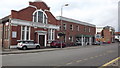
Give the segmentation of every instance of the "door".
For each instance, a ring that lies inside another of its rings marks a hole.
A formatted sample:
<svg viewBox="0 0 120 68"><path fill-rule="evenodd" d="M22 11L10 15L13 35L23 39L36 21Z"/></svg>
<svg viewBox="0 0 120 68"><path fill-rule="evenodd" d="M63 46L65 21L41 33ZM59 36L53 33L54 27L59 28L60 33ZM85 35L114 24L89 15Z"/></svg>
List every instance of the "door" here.
<svg viewBox="0 0 120 68"><path fill-rule="evenodd" d="M28 44L29 48L35 48L35 46L33 42L29 42L29 46Z"/></svg>
<svg viewBox="0 0 120 68"><path fill-rule="evenodd" d="M45 35L39 35L39 42L40 46L44 46L45 44Z"/></svg>

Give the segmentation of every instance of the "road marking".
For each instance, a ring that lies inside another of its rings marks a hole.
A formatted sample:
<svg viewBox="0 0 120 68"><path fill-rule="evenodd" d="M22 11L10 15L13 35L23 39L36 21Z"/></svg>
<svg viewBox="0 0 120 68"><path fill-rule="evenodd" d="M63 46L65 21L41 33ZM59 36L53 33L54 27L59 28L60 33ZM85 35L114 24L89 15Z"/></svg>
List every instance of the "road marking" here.
<svg viewBox="0 0 120 68"><path fill-rule="evenodd" d="M97 57L99 56L94 56Z"/></svg>
<svg viewBox="0 0 120 68"><path fill-rule="evenodd" d="M115 59L114 59L111 61L105 64L98 68L104 68L105 67L118 60L120 60L120 57L119 57Z"/></svg>
<svg viewBox="0 0 120 68"><path fill-rule="evenodd" d="M90 57L90 59L93 59L95 57Z"/></svg>
<svg viewBox="0 0 120 68"><path fill-rule="evenodd" d="M81 62L83 60L77 60L79 61L75 61L77 62Z"/></svg>
<svg viewBox="0 0 120 68"><path fill-rule="evenodd" d="M87 57L86 59L82 59L84 60L88 60Z"/></svg>
<svg viewBox="0 0 120 68"><path fill-rule="evenodd" d="M72 64L72 62L71 62L69 63L65 64L68 65Z"/></svg>
<svg viewBox="0 0 120 68"><path fill-rule="evenodd" d="M103 66L107 66L112 63L120 59L120 57L117 57L119 58L114 59L111 61L103 65Z"/></svg>

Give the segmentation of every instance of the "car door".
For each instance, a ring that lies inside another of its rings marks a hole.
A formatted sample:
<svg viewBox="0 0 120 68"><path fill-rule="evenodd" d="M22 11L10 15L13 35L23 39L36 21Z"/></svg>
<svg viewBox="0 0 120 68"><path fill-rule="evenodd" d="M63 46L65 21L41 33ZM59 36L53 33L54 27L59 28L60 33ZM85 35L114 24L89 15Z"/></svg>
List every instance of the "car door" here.
<svg viewBox="0 0 120 68"><path fill-rule="evenodd" d="M29 43L30 47L31 48L35 48L35 44L32 42Z"/></svg>

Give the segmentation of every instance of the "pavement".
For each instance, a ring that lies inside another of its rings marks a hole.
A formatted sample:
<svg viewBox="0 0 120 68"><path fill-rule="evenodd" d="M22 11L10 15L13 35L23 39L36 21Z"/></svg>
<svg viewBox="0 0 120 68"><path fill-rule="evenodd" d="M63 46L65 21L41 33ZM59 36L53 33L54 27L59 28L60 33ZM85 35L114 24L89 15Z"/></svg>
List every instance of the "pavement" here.
<svg viewBox="0 0 120 68"><path fill-rule="evenodd" d="M15 54L28 53L32 53L39 52L52 51L66 49L73 49L78 48L89 47L98 46L102 46L106 45L105 46L110 44L103 44L101 45L93 45L79 46L73 46L62 48L48 48L40 49L36 49L22 50L18 50L17 48L5 49L2 50L2 55L7 54ZM112 44L113 44L113 43L112 42Z"/></svg>
<svg viewBox="0 0 120 68"><path fill-rule="evenodd" d="M2 50L2 55L7 54L15 54L28 53L34 53L39 52L52 51L59 50L72 49L80 48L84 47L97 46L95 45L89 45L87 46L74 46L62 48L51 48L37 49L32 49L24 50L20 50L13 48L15 49L6 49Z"/></svg>

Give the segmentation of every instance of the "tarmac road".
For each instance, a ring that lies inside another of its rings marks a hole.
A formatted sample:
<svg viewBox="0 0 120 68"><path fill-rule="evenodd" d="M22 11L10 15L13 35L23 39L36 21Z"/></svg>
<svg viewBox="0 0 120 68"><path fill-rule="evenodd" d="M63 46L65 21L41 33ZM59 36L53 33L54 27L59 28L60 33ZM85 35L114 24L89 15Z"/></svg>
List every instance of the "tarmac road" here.
<svg viewBox="0 0 120 68"><path fill-rule="evenodd" d="M100 66L116 58L117 56L118 58L118 43L113 43L111 44L106 44L99 46L92 46L79 48L73 49L60 50L52 51L43 52L31 53L17 54L3 55L2 58L2 65L5 66L57 66L55 67L64 66Z"/></svg>

